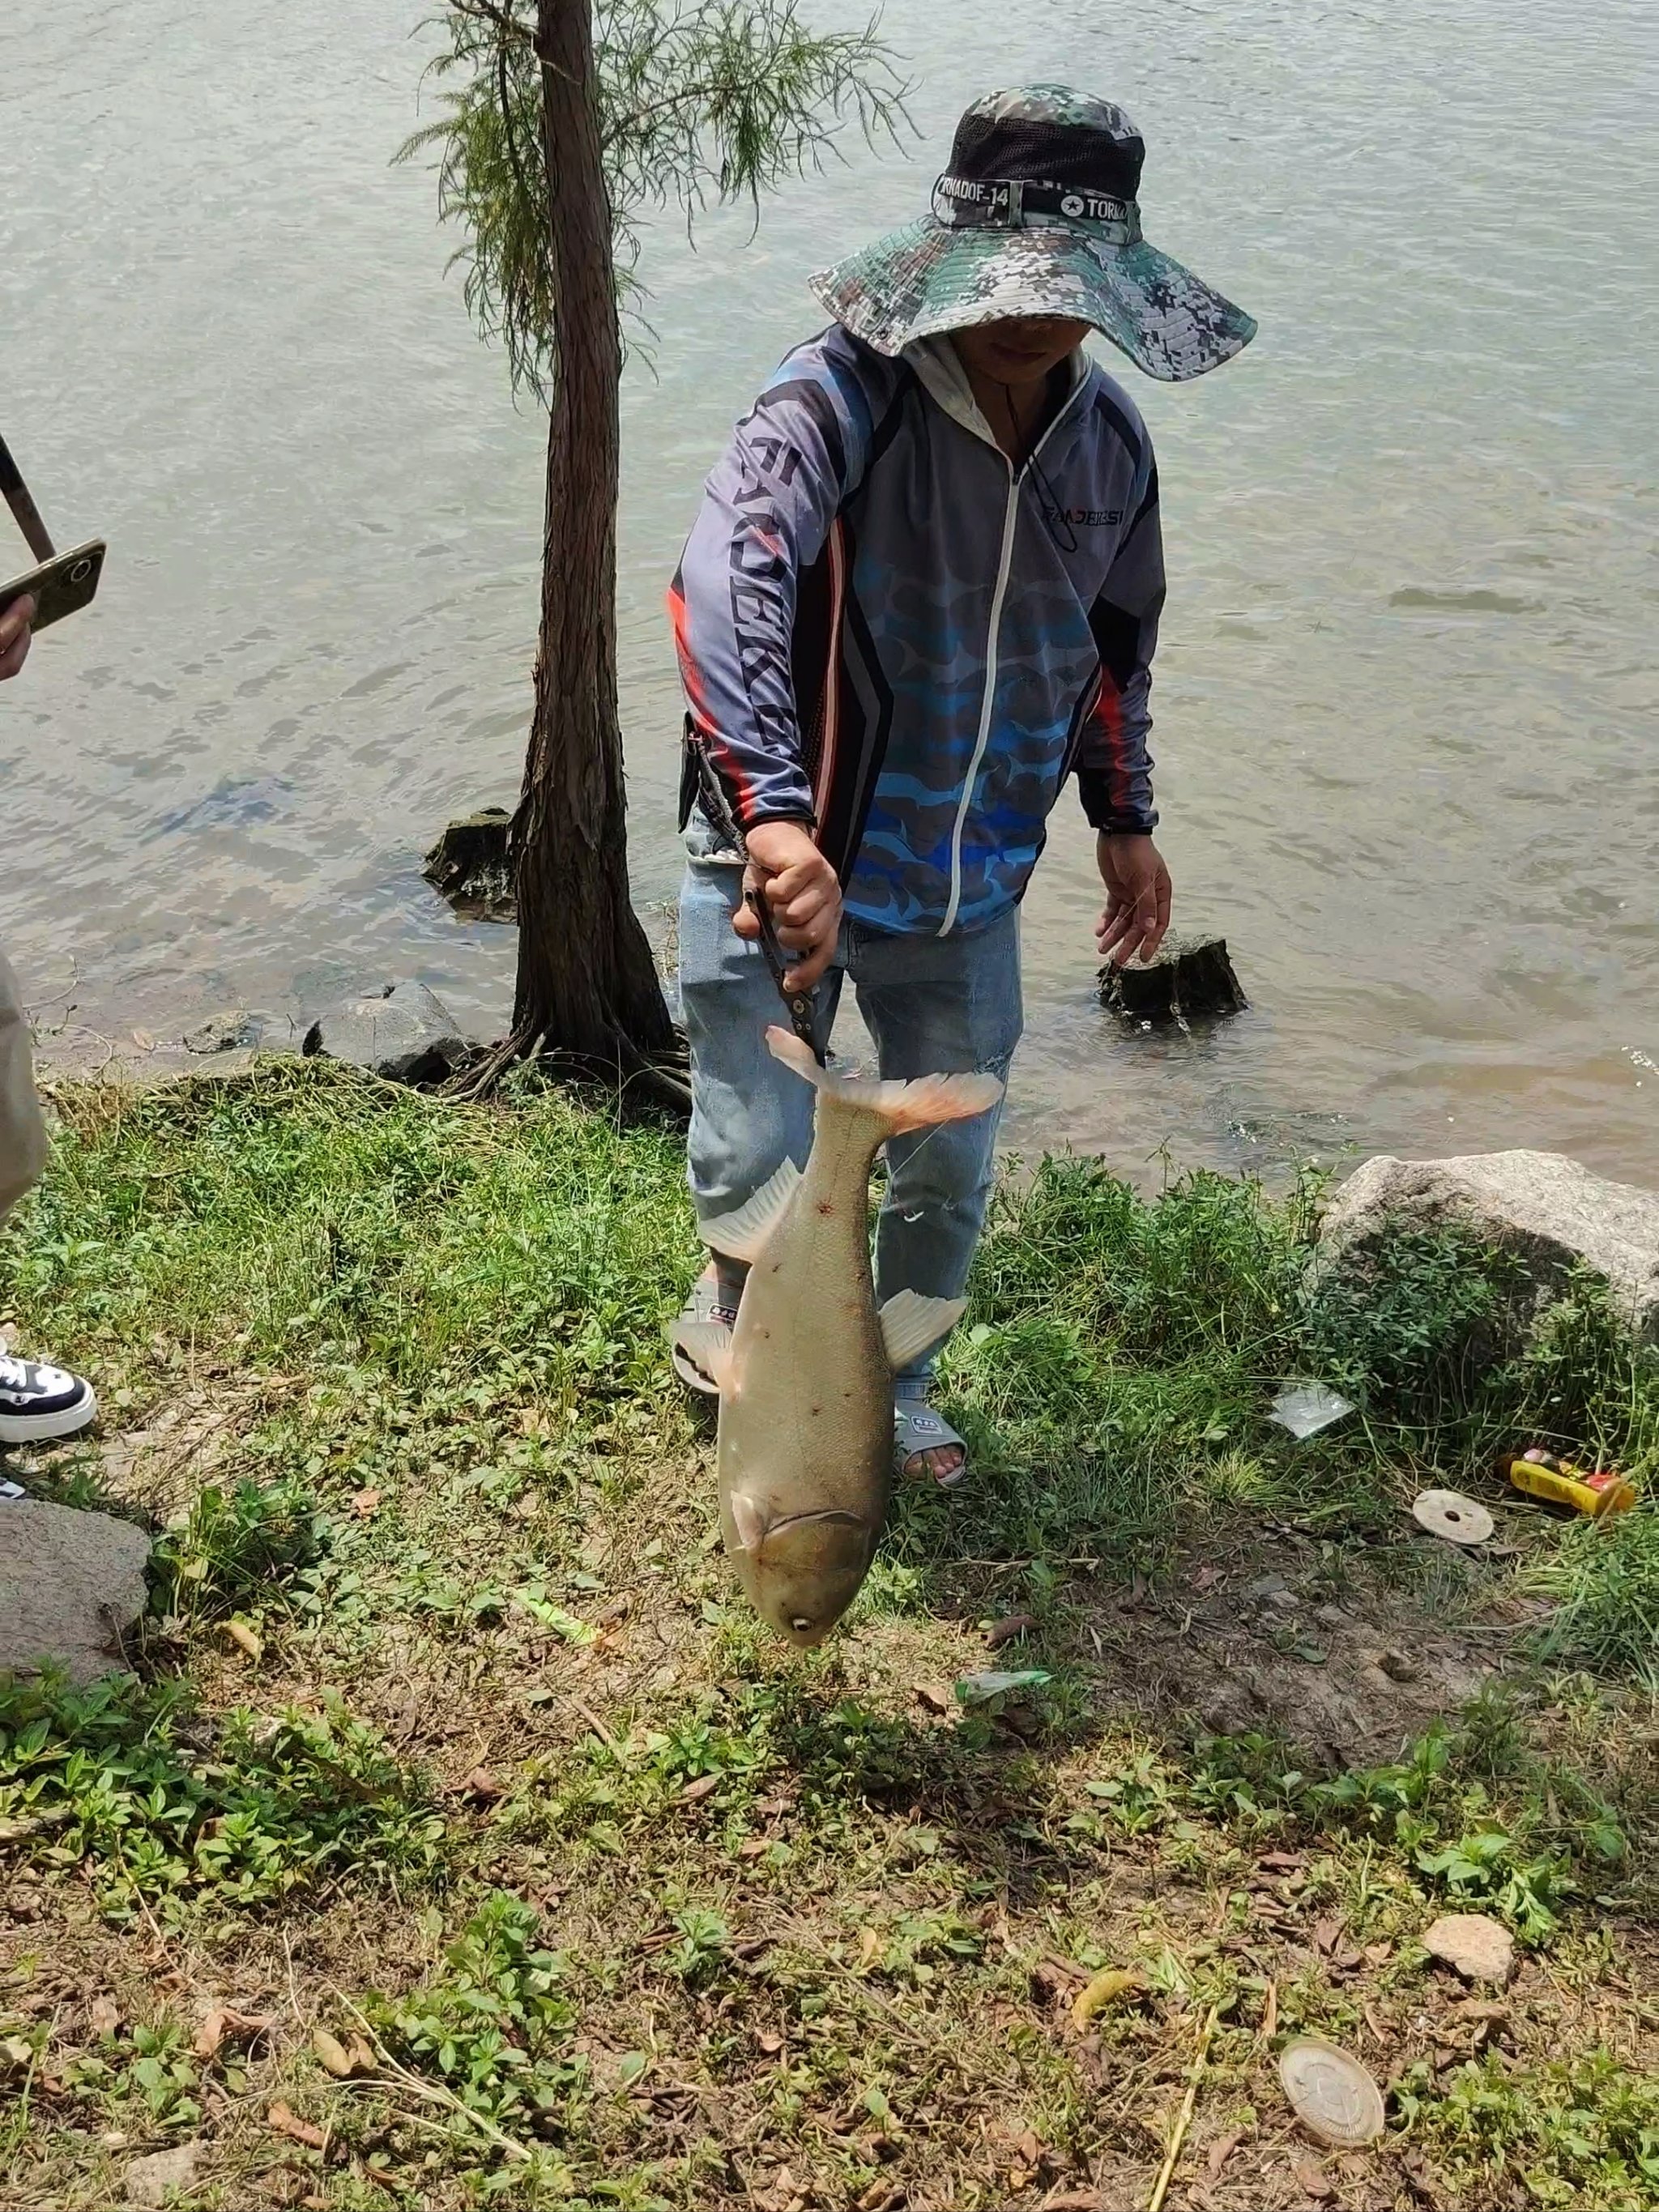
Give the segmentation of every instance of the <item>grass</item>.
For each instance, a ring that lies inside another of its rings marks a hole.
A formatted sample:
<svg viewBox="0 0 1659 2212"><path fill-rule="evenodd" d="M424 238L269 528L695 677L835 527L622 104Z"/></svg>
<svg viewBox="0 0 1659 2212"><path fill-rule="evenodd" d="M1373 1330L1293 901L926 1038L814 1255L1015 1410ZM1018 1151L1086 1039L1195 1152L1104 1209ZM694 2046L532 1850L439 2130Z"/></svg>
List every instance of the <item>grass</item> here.
<svg viewBox="0 0 1659 2212"><path fill-rule="evenodd" d="M1504 1501L1496 1455L1537 1441L1659 1475L1659 1376L1579 1283L1514 1359L1494 1358L1517 1288L1491 1255L1455 1242L1399 1238L1363 1293L1309 1278L1320 1196L1192 1176L1148 1205L1089 1162L1053 1159L1003 1191L945 1380L976 1461L966 1498L906 1492L849 1631L812 1656L781 1653L745 1612L717 1556L708 1431L665 1377L661 1334L697 1263L676 1142L527 1085L499 1110L437 1104L326 1066L278 1065L154 1091L69 1088L52 1177L0 1243L0 1318L99 1379L105 1435L10 1467L37 1494L139 1516L159 1531L136 1673L81 1691L50 1680L0 1687L0 2203L75 2212L119 2200L132 2157L199 2141L192 2204L688 2208L1144 2206L1212 2008L1218 2013L1172 2196L1209 2212L1312 2200L1273 2058L1294 2032L1342 2041L1389 2091L1383 2144L1324 2166L1335 2202L1356 2205L1659 2204L1653 1849L1659 1822L1652 1508L1594 1528ZM1510 1927L1522 1963L1501 2004L1465 1991L1427 1959L1422 1930L1443 1910L1485 1911ZM1509 1556L1469 1559L1411 1534L1401 1508L1425 1481L1474 1489L1499 1511ZM1302 1445L1265 1419L1286 1378L1334 1382L1360 1412ZM1077 2029L1070 1999L1104 1965L1139 1970L1132 1997ZM988 1668L1040 1674L1031 1688L983 1698L951 1686Z"/></svg>

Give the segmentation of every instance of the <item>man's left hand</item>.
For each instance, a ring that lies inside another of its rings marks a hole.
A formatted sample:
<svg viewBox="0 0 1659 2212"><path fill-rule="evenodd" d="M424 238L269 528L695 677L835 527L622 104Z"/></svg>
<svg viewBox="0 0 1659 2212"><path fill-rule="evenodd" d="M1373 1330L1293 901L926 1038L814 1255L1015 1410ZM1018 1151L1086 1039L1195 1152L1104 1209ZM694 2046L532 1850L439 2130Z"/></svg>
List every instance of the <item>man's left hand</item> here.
<svg viewBox="0 0 1659 2212"><path fill-rule="evenodd" d="M1138 956L1149 962L1162 943L1170 925L1172 885L1169 871L1150 836L1114 835L1102 831L1097 837L1097 861L1108 897L1097 929L1097 945L1101 955L1121 967Z"/></svg>

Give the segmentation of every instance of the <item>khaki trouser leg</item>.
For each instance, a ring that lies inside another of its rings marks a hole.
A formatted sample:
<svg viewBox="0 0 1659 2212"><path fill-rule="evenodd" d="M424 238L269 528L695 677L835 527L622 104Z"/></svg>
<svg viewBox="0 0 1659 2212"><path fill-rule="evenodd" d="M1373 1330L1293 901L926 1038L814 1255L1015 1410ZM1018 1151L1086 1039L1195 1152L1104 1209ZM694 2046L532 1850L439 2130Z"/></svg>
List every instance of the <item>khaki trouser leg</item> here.
<svg viewBox="0 0 1659 2212"><path fill-rule="evenodd" d="M46 1161L47 1138L33 1084L30 1036L15 975L3 955L0 953L0 1220L38 1178Z"/></svg>

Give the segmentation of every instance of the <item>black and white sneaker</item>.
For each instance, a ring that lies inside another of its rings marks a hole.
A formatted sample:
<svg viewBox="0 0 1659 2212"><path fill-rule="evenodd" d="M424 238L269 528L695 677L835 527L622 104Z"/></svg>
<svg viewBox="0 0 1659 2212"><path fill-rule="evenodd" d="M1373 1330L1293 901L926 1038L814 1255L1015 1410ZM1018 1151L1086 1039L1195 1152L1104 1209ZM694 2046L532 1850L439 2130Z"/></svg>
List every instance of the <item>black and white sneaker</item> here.
<svg viewBox="0 0 1659 2212"><path fill-rule="evenodd" d="M0 1353L0 1443L24 1443L62 1438L79 1432L94 1420L98 1411L95 1395L90 1382L66 1370Z"/></svg>

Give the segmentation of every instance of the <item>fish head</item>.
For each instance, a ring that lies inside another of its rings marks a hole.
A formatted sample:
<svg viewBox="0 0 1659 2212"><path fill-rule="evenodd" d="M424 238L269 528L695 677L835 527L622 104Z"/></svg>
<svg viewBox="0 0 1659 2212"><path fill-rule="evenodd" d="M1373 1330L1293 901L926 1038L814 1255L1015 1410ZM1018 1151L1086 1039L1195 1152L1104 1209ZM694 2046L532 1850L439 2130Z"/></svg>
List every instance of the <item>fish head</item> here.
<svg viewBox="0 0 1659 2212"><path fill-rule="evenodd" d="M867 1522L848 1511L833 1510L793 1515L772 1522L747 1555L745 1581L757 1611L790 1643L803 1650L821 1644L851 1604L867 1572L873 1547L873 1533Z"/></svg>

